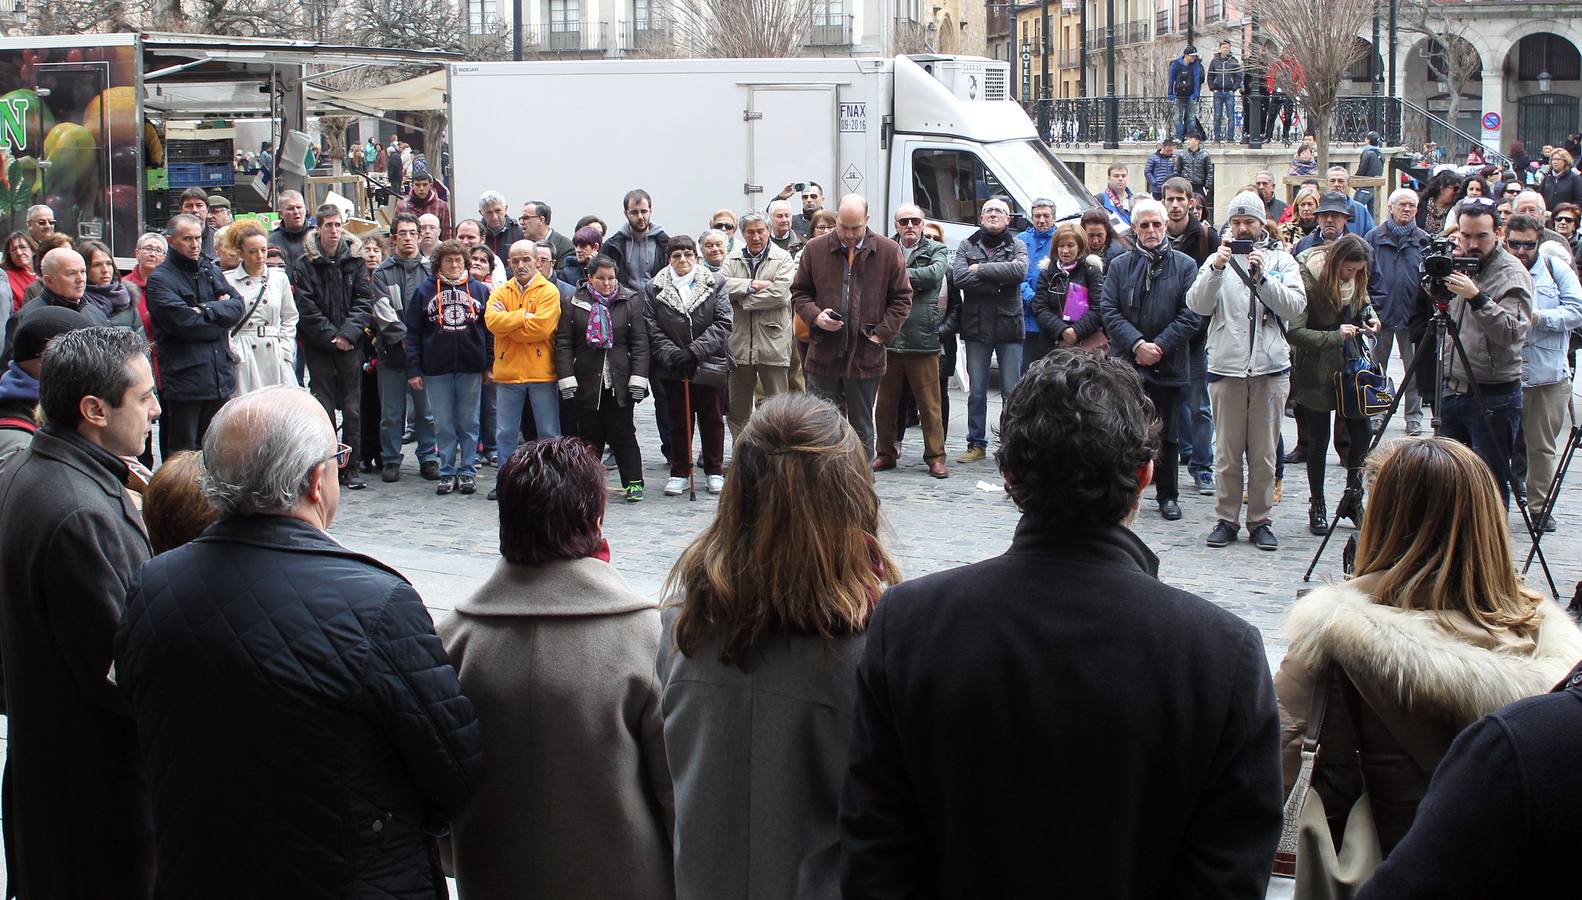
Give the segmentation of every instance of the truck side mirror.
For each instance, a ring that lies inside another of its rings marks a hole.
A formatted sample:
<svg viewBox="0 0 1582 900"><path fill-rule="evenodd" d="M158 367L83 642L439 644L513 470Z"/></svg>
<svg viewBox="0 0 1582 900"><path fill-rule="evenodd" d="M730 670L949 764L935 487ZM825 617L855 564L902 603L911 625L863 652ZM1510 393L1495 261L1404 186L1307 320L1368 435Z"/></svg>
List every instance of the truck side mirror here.
<svg viewBox="0 0 1582 900"><path fill-rule="evenodd" d="M1010 220L1010 230L1018 233L1027 230L1031 228L1031 223L1025 216L1020 213L1014 213Z"/></svg>

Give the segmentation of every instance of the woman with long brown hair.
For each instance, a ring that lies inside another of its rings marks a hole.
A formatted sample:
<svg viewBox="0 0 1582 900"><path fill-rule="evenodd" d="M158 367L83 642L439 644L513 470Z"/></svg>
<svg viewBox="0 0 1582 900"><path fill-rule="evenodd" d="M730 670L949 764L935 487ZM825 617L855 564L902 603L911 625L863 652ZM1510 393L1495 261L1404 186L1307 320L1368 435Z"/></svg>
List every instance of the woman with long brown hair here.
<svg viewBox="0 0 1582 900"><path fill-rule="evenodd" d="M866 624L884 586L899 581L898 568L878 542L879 508L866 451L836 407L810 395L792 393L772 397L759 406L739 438L715 519L685 551L668 578L658 661L667 756L675 791L675 869L677 898L838 896L838 799L846 765L849 724Z"/></svg>
<svg viewBox="0 0 1582 900"><path fill-rule="evenodd" d="M1345 233L1334 241L1308 250L1298 257L1308 301L1305 310L1290 323L1287 335L1292 351L1292 400L1305 435L1310 502L1310 532L1324 534L1329 523L1323 490L1331 419L1337 410L1336 377L1349 357L1354 359L1365 350L1364 335L1376 334L1379 322L1369 300L1368 277L1371 248L1361 237ZM1362 467L1371 436L1369 418L1339 418L1349 441L1346 450L1347 486L1357 492L1335 512L1359 525L1362 520Z"/></svg>
<svg viewBox="0 0 1582 900"><path fill-rule="evenodd" d="M1374 500L1363 519L1354 576L1349 581L1316 589L1296 603L1284 627L1291 644L1274 681L1282 717L1285 787L1289 790L1300 768L1300 750L1319 673L1329 662L1328 703L1313 780L1338 840L1351 807L1364 791L1368 794L1382 850L1387 854L1407 831L1438 762L1462 728L1509 703L1549 691L1582 656L1582 634L1560 607L1525 588L1516 573L1504 509L1491 471L1469 448L1449 438L1407 438L1380 450L1372 463Z"/></svg>

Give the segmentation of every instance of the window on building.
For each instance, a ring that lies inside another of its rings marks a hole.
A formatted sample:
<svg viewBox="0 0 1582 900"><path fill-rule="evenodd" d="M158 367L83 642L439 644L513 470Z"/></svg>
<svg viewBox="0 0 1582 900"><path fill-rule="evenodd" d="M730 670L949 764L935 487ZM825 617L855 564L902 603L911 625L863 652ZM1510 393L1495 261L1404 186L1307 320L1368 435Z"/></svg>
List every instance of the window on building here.
<svg viewBox="0 0 1582 900"><path fill-rule="evenodd" d="M497 23L495 0L468 0L466 8L469 33L476 35L490 34L496 31Z"/></svg>
<svg viewBox="0 0 1582 900"><path fill-rule="evenodd" d="M1582 59L1576 46L1563 37L1549 32L1525 36L1518 42L1518 80L1536 81L1540 73L1547 71L1554 81L1582 79Z"/></svg>
<svg viewBox="0 0 1582 900"><path fill-rule="evenodd" d="M815 25L821 25L830 26L843 24L845 19L845 0L813 0L812 5Z"/></svg>
<svg viewBox="0 0 1582 900"><path fill-rule="evenodd" d="M976 226L983 203L993 196L1005 193L1000 179L980 161L977 155L969 151L953 149L920 149L913 152L912 162L913 168L914 201L929 219ZM1013 214L1017 211L1013 200Z"/></svg>
<svg viewBox="0 0 1582 900"><path fill-rule="evenodd" d="M549 24L551 32L573 32L580 31L581 23L581 0L549 0Z"/></svg>

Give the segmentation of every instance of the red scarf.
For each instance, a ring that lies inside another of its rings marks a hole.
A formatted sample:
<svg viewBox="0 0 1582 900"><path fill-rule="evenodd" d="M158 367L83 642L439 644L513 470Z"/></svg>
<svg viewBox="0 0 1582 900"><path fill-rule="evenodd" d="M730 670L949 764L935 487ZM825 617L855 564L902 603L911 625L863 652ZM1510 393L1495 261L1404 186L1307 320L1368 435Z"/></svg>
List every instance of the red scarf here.
<svg viewBox="0 0 1582 900"><path fill-rule="evenodd" d="M6 273L12 297L12 313L19 311L24 302L24 296L27 290L37 279L37 275L21 269L6 266Z"/></svg>

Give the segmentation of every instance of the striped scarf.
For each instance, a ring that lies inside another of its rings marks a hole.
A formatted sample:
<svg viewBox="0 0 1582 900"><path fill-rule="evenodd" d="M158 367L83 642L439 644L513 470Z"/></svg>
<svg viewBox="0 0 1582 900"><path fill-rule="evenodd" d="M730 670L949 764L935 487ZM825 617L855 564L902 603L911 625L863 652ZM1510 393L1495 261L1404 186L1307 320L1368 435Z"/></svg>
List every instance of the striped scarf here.
<svg viewBox="0 0 1582 900"><path fill-rule="evenodd" d="M608 350L614 346L613 323L609 304L619 296L619 286L609 298L602 295L589 282L586 286L590 298L594 301L590 306L590 313L585 337L588 344L591 348Z"/></svg>

